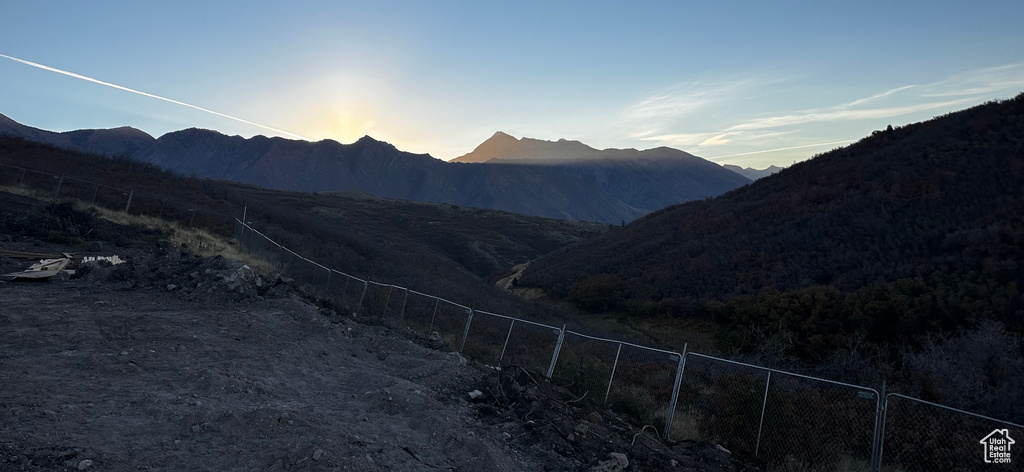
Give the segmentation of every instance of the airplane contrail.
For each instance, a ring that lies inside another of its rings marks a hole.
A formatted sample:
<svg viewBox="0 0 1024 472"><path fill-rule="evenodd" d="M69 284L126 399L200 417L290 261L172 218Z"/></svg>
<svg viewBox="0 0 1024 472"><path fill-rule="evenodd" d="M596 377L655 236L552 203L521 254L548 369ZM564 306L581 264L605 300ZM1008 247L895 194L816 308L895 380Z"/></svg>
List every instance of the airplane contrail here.
<svg viewBox="0 0 1024 472"><path fill-rule="evenodd" d="M711 160L723 158L749 155L779 151L799 149L815 147L819 146L832 145L852 143L857 140L845 140L839 141L813 144L807 145L788 147L755 151L726 155L705 158Z"/></svg>
<svg viewBox="0 0 1024 472"><path fill-rule="evenodd" d="M304 140L313 141L312 139L293 133L243 119L198 106L153 94L133 89L64 70L29 61L6 55L0 54L1 57L27 65L49 71L125 91L160 100L206 112L215 115L290 136Z"/></svg>

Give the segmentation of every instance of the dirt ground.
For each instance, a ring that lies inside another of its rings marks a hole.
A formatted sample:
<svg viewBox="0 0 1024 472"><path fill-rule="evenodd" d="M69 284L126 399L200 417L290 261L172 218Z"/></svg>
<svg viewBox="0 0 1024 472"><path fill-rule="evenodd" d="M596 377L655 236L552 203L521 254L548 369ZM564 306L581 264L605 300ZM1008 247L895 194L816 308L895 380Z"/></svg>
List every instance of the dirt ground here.
<svg viewBox="0 0 1024 472"><path fill-rule="evenodd" d="M109 241L92 255L118 255L129 262L111 267L91 264L72 278L55 278L46 282L0 282L0 470L86 470L109 471L165 470L542 471L595 471L646 470L725 471L757 470L714 445L687 441L667 444L613 413L585 406L538 375L512 367L499 372L478 366L423 339L386 327L360 323L305 301L284 278L255 273L234 260L200 258L178 247L115 248ZM85 253L86 242L70 246L48 243L20 234L0 234L0 249ZM0 256L0 274L24 269L28 263ZM483 391L484 397L471 401L469 391Z"/></svg>

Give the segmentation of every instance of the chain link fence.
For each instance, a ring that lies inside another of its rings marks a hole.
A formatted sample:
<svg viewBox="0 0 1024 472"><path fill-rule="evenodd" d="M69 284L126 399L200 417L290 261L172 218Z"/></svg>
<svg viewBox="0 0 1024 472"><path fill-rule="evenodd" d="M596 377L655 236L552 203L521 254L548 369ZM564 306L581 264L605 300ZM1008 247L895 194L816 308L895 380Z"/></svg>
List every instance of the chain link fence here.
<svg viewBox="0 0 1024 472"><path fill-rule="evenodd" d="M872 457L874 435L879 404L879 392L868 388L773 370L769 374L759 438L754 454L770 466L786 470L869 470Z"/></svg>
<svg viewBox="0 0 1024 472"><path fill-rule="evenodd" d="M565 331L562 342L550 374L551 379L577 395L581 399L598 406L603 405L612 377L613 367L617 360L619 345L617 341L594 337L571 331Z"/></svg>
<svg viewBox="0 0 1024 472"><path fill-rule="evenodd" d="M0 164L0 186L18 187L37 191L52 196L53 200L73 199L94 204L98 206L131 214L150 216L178 222L189 227L202 227L217 232L228 233L235 221L235 217L209 209L199 208L195 204L137 191L133 189L123 189L62 174L57 174L19 167Z"/></svg>
<svg viewBox="0 0 1024 472"><path fill-rule="evenodd" d="M695 353L687 353L677 404L678 411L671 437L679 439L701 439L717 443L733 452L753 457L756 453L760 420L764 402L769 370L759 367Z"/></svg>
<svg viewBox="0 0 1024 472"><path fill-rule="evenodd" d="M563 330L557 327L520 319L513 318L501 361L501 366L517 365L534 372L546 372L551 365L553 353L556 352L558 341Z"/></svg>
<svg viewBox="0 0 1024 472"><path fill-rule="evenodd" d="M885 399L883 437L881 443L881 469L908 472L948 471L952 472L1024 470L1024 426L898 394L888 394ZM1020 408L1020 405L1007 405L1008 408Z"/></svg>
<svg viewBox="0 0 1024 472"><path fill-rule="evenodd" d="M881 395L872 388L806 376L689 352L681 354L610 339L599 338L527 320L473 309L448 300L394 285L362 279L325 266L289 250L240 220L180 201L65 176L0 164L0 185L22 187L52 193L54 199L71 198L130 213L151 215L213 229L234 227L234 235L243 247L279 273L289 274L304 291L358 317L412 330L491 366L517 365L546 373L551 380L570 389L583 401L630 413L646 424L663 425L665 439L697 439L718 443L732 451L761 461L767 470L806 471L884 470L917 471L1021 470L1024 454L1015 455L1014 444L1024 438L1024 426L898 394Z"/></svg>
<svg viewBox="0 0 1024 472"><path fill-rule="evenodd" d="M626 343L619 343L617 358L605 397L605 405L614 410L628 413L637 418L645 425L652 425L665 434L670 434L665 425L670 425L671 417L670 412L673 408L683 354Z"/></svg>
<svg viewBox="0 0 1024 472"><path fill-rule="evenodd" d="M611 339L601 338L499 314L478 310L403 287L348 277L356 292L363 289L354 314L428 335L482 363L497 367L515 364L541 371L547 366L548 377L579 396L578 400L630 414L643 423L664 428L664 438L706 440L760 461L767 470L804 471L892 470L896 471L983 470L980 440L979 431L1001 425L1000 438L1024 437L1024 427L891 393L884 402L876 389L762 367L690 352L681 354ZM331 285L330 280L318 279L316 273L339 274L282 248L276 250L286 255L284 268L294 270L301 283ZM327 297L355 298L352 290L324 290ZM249 237L244 244L257 250L268 245ZM940 447L941 453L922 456L915 451Z"/></svg>

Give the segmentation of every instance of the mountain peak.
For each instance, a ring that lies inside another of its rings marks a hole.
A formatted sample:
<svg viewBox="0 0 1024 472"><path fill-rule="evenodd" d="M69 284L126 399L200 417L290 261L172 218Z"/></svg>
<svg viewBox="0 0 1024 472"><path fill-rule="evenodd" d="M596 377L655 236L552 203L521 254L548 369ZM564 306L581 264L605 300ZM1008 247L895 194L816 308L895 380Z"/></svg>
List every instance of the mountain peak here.
<svg viewBox="0 0 1024 472"><path fill-rule="evenodd" d="M556 141L551 141L526 137L516 138L502 131L498 131L468 154L455 158L450 162L467 163L496 162L546 165L604 161L657 162L661 163L679 160L704 160L677 149L662 147L640 151L633 149L608 149L598 150L580 141L561 138Z"/></svg>
<svg viewBox="0 0 1024 472"><path fill-rule="evenodd" d="M494 133L488 140L513 140L518 141L518 139L511 135L499 130Z"/></svg>

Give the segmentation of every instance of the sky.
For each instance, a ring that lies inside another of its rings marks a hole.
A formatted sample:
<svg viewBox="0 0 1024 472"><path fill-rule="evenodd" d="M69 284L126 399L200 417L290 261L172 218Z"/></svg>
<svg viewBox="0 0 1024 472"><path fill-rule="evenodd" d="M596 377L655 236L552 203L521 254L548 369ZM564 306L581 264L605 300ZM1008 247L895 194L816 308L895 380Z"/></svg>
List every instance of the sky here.
<svg viewBox="0 0 1024 472"><path fill-rule="evenodd" d="M1024 2L1017 0L972 2L954 1L767 2L757 1L543 1L490 2L470 1L116 1L66 1L8 2L0 19L0 113L24 124L54 131L132 126L155 136L192 126L248 137L258 134L349 143L367 134L402 149L448 160L467 153L498 130L520 137L578 140L597 148L650 148L668 145L717 162L752 167L785 166L857 140L888 125L900 126L1024 92Z"/></svg>

